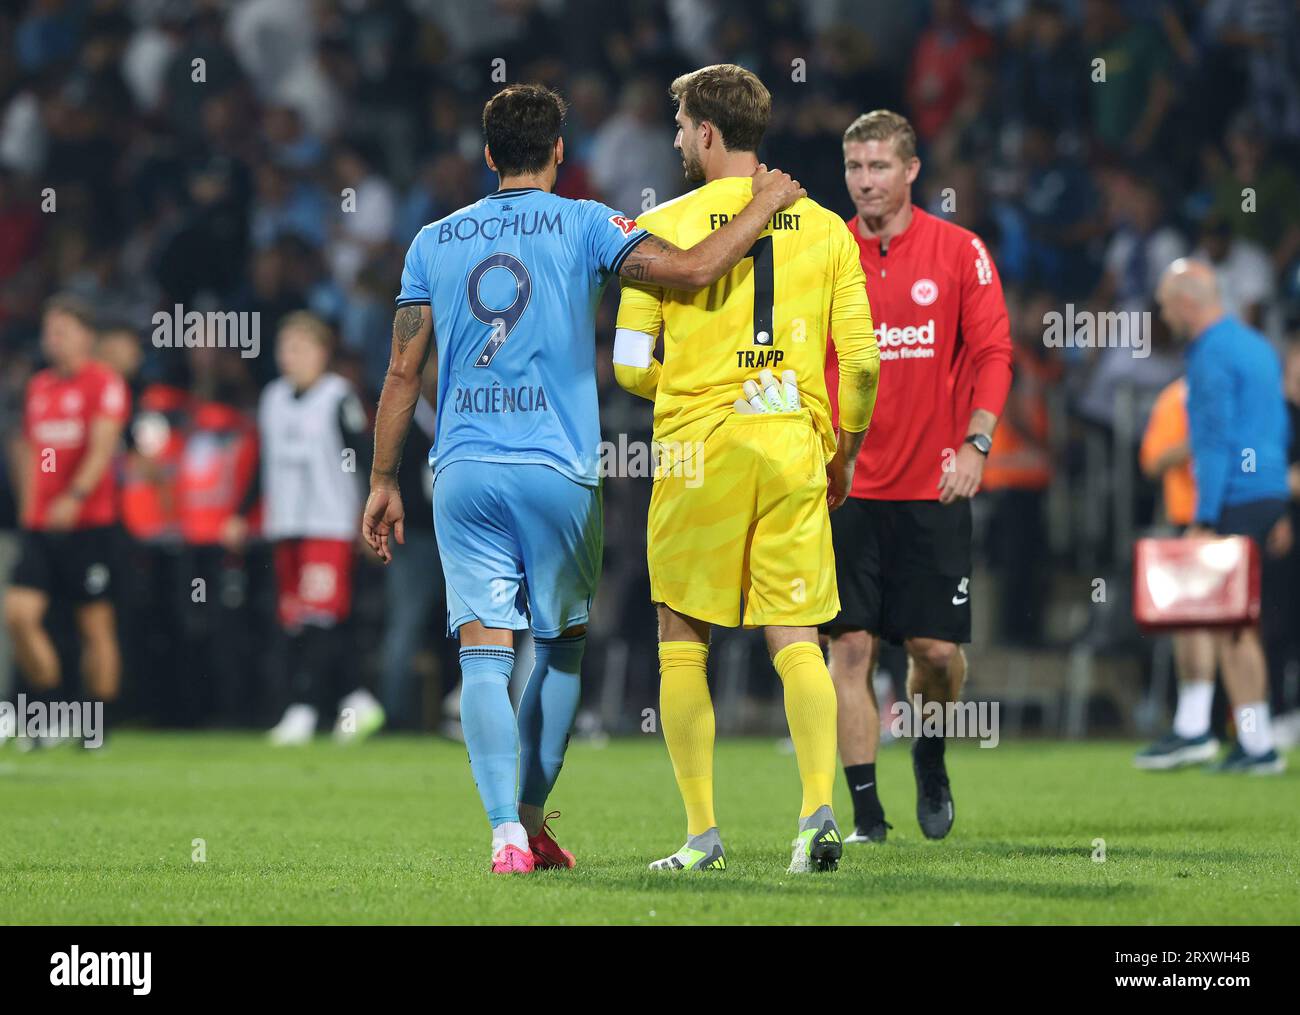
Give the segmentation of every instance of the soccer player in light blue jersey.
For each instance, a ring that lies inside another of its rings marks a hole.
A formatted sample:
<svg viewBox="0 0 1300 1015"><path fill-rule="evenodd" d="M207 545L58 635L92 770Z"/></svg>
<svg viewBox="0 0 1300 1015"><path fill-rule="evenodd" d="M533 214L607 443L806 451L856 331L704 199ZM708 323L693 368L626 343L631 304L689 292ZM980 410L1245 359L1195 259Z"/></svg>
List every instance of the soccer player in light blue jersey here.
<svg viewBox="0 0 1300 1015"><path fill-rule="evenodd" d="M375 426L375 455L362 535L385 563L403 537L403 507L396 476L400 452L419 394L421 373L436 340L438 381L435 441L428 457L434 473L434 520L447 589L448 633L459 635L462 676L461 718L473 774L492 829L492 870L500 874L574 865L573 855L558 846L546 825L545 803L559 773L577 704L588 613L600 572L603 545L594 318L603 287L614 274L688 291L711 285L743 257L774 215L804 195L796 181L760 166L753 180L753 200L739 215L686 251L646 232L632 219L598 202L563 199L551 193L563 155L564 101L538 85L515 85L498 92L484 107L485 160L500 177L500 190L422 229L408 249L394 324L390 359ZM515 715L508 694L515 630L532 629L537 657Z"/></svg>

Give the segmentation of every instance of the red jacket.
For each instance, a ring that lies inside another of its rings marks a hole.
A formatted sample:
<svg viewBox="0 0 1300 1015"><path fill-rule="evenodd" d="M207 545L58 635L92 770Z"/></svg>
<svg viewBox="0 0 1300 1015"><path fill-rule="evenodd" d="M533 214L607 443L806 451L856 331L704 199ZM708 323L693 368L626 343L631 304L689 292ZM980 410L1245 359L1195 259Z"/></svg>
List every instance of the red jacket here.
<svg viewBox="0 0 1300 1015"><path fill-rule="evenodd" d="M189 397L184 389L167 384L154 383L145 388L139 396L137 413L131 424L133 446L124 459L121 483L121 512L123 525L134 538L143 541L161 540L176 537L179 531L179 517L176 493L177 472L184 443Z"/></svg>
<svg viewBox="0 0 1300 1015"><path fill-rule="evenodd" d="M870 427L858 460L850 496L881 500L936 500L944 463L962 444L974 408L1001 415L1011 382L1012 349L1009 322L998 273L985 246L974 233L915 208L909 228L891 239L883 255L877 238L862 238L856 216L846 221L859 246L881 358L879 393ZM834 422L838 420L838 360L829 345L826 374Z"/></svg>
<svg viewBox="0 0 1300 1015"><path fill-rule="evenodd" d="M181 530L186 543L192 545L212 545L219 543L225 523L241 509L254 483L258 465L258 433L254 421L235 408L218 402L204 402L196 406L180 463L178 484Z"/></svg>
<svg viewBox="0 0 1300 1015"><path fill-rule="evenodd" d="M24 434L31 451L29 501L23 523L28 529L45 530L49 505L67 490L88 448L90 432L96 419L104 417L123 423L130 413L130 395L123 380L106 365L90 360L71 378L49 368L40 371L28 382L24 413ZM111 463L83 502L74 529L111 525L118 520L117 484L115 471Z"/></svg>

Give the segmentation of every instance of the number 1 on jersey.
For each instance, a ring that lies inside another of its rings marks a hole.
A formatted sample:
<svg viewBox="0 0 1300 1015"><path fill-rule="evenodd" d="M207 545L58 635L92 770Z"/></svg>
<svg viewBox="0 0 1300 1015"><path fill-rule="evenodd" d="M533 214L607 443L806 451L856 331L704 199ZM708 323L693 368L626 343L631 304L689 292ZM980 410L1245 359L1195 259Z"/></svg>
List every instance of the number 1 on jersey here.
<svg viewBox="0 0 1300 1015"><path fill-rule="evenodd" d="M747 252L745 257L754 259L754 305L753 309L754 343L760 346L772 346L774 342L774 269L772 251L772 235L760 236Z"/></svg>

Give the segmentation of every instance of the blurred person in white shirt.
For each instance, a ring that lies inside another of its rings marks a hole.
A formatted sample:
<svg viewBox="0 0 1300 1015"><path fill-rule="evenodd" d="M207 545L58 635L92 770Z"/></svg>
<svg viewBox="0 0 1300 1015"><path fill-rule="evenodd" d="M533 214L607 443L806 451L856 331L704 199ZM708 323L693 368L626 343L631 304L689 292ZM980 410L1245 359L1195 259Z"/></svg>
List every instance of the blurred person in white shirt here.
<svg viewBox="0 0 1300 1015"><path fill-rule="evenodd" d="M620 97L619 111L604 123L595 134L590 170L592 180L603 200L631 217L681 193L683 185L680 158L672 145L675 127L667 94L650 80L639 78L628 83Z"/></svg>
<svg viewBox="0 0 1300 1015"><path fill-rule="evenodd" d="M1262 247L1248 239L1236 234L1230 222L1212 212L1201 224L1199 243L1191 257L1213 265L1218 279L1221 299L1226 313L1238 317L1253 327L1260 328L1267 305L1275 297L1276 289L1272 261Z"/></svg>
<svg viewBox="0 0 1300 1015"><path fill-rule="evenodd" d="M341 199L329 252L330 271L341 288L350 289L364 264L391 239L397 211L396 195L391 183L377 171L375 158L361 143L352 142L339 145L332 158L332 166Z"/></svg>

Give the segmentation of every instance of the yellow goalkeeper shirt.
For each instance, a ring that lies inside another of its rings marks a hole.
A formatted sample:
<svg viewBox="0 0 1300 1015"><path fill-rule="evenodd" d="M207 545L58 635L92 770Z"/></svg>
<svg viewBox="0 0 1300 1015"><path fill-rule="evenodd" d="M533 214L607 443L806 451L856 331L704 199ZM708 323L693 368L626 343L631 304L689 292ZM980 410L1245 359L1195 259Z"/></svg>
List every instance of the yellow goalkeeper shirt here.
<svg viewBox="0 0 1300 1015"><path fill-rule="evenodd" d="M687 292L624 280L617 329L651 336L650 349L663 328L664 358L654 397L654 437L658 443L702 441L733 412L744 383L769 367L779 380L783 370L794 370L803 406L811 411L828 462L835 450L824 371L828 330L835 342L841 373L841 426L854 432L867 428L874 403L879 360L858 248L842 218L805 197L775 216L737 267L708 288ZM682 248L691 247L744 208L752 195L749 177L721 178L638 216L637 224Z"/></svg>

